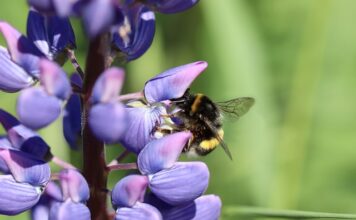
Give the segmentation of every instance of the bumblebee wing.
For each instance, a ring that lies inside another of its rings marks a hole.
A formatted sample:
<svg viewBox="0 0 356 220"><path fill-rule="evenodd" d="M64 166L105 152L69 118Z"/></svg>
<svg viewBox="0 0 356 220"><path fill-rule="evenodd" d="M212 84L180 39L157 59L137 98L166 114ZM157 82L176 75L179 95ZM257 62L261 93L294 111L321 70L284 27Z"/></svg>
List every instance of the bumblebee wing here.
<svg viewBox="0 0 356 220"><path fill-rule="evenodd" d="M213 126L209 120L205 119L204 121L207 126L211 131L214 135L214 136L219 142L219 143L227 155L230 159L231 161L232 159L232 155L227 145L223 140L218 133L218 132L214 126Z"/></svg>
<svg viewBox="0 0 356 220"><path fill-rule="evenodd" d="M219 108L222 112L230 117L237 119L238 119L249 111L249 110L253 105L255 101L255 99L251 97L240 97L234 99L222 102L218 102L216 103Z"/></svg>

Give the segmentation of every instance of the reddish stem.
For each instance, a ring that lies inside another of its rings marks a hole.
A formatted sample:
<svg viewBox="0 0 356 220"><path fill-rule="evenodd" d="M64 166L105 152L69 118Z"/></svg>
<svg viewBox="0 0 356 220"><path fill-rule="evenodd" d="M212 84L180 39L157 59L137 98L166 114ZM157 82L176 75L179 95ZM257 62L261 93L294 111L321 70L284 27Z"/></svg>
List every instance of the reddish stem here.
<svg viewBox="0 0 356 220"><path fill-rule="evenodd" d="M110 66L110 61L108 61L110 45L108 34L103 34L92 41L89 46L89 51L87 56L83 90L84 94L83 113L83 146L83 173L90 187L90 198L87 204L91 212L91 220L109 220L110 218L107 212L107 195L105 191L107 187L108 170L106 166L104 143L96 139L88 125L88 115L91 105L89 101L95 82L103 71Z"/></svg>
<svg viewBox="0 0 356 220"><path fill-rule="evenodd" d="M107 167L109 171L122 170L133 170L138 169L138 168L136 163L118 163L120 164L112 165Z"/></svg>

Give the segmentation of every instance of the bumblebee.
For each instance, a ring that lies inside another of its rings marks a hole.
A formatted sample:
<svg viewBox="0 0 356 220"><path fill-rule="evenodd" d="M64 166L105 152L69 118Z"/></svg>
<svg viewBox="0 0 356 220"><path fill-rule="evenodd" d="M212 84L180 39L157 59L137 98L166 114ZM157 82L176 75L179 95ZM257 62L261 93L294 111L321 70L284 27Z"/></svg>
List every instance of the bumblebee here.
<svg viewBox="0 0 356 220"><path fill-rule="evenodd" d="M230 159L232 159L232 156L226 144L223 140L224 132L222 128L222 119L225 114L237 119L247 113L254 103L254 98L248 97L243 97L237 98L223 102L218 102L214 103L211 99L204 95L199 93L197 94L190 94L189 88L181 98L173 99L171 100L172 104L178 108L178 111L174 113L172 119L177 126L177 130L189 130L192 134L192 138L182 151L189 154L204 156L213 151L220 144Z"/></svg>

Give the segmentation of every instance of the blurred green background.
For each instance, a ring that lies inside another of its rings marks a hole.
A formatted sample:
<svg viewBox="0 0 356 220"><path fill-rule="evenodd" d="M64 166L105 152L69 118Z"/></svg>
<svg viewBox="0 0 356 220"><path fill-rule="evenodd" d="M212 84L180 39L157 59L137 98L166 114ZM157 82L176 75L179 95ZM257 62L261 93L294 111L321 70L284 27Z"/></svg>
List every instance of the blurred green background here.
<svg viewBox="0 0 356 220"><path fill-rule="evenodd" d="M205 93L214 100L221 101L241 96L253 96L256 100L256 104L249 113L236 123L225 120L225 138L235 159L231 162L221 149L201 159L207 163L210 169L211 177L208 192L221 196L224 207L223 219L237 219L229 214L228 207L235 206L254 206L274 208L330 212L356 213L356 26L356 1L352 0L201 0L197 6L186 12L173 15L165 15L157 14L157 30L153 45L144 56L126 66L127 74L125 92L134 92L142 89L145 81L151 77L169 68L198 60L206 60L209 64L208 69L194 82L193 91ZM65 160L71 160L78 165L80 154L70 152L62 137L60 119L54 124L40 131L46 141L52 146L54 153ZM2 0L0 8L0 19L7 21L24 33L28 7L24 0L18 1ZM87 43L80 27L80 21L73 20L77 38L79 62L84 66ZM15 113L16 94L0 93L1 107ZM108 159L115 157L121 150L117 145L108 148ZM125 173L117 171L110 176L110 187ZM23 214L19 217L0 217L0 219L26 219L27 214ZM71 66L65 65L68 72L72 71ZM5 44L1 38L1 46Z"/></svg>

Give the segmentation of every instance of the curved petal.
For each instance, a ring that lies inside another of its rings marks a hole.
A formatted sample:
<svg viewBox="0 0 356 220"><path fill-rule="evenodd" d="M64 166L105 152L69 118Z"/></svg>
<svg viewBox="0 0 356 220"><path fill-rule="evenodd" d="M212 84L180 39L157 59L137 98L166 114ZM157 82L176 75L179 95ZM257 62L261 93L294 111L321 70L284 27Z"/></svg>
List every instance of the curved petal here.
<svg viewBox="0 0 356 220"><path fill-rule="evenodd" d="M89 198L89 187L85 179L78 171L71 169L67 169L65 170L61 170L59 179L60 178L63 195L64 200L68 199L69 197L72 201L77 202L84 202L88 200Z"/></svg>
<svg viewBox="0 0 356 220"><path fill-rule="evenodd" d="M70 79L70 83L73 84L78 87L81 88L83 87L83 81L81 77L78 73L75 73L71 75Z"/></svg>
<svg viewBox="0 0 356 220"><path fill-rule="evenodd" d="M120 140L120 143L127 149L132 152L139 153L144 147L148 142L154 139L153 135L155 126L160 123L160 115L167 113L163 107L156 106L158 107L147 108L149 107L142 107L126 108L126 110L128 121L128 126L125 133Z"/></svg>
<svg viewBox="0 0 356 220"><path fill-rule="evenodd" d="M38 12L32 9L29 12L27 19L27 33L28 39L34 43L41 52L48 56L50 55L50 46L48 36L45 25L46 19L45 21L45 16L44 16Z"/></svg>
<svg viewBox="0 0 356 220"><path fill-rule="evenodd" d="M188 64L170 69L158 75L146 82L144 89L144 94L148 102L151 103L182 97L193 81L206 69L207 63L203 61L199 61L194 63Z"/></svg>
<svg viewBox="0 0 356 220"><path fill-rule="evenodd" d="M2 90L6 92L16 92L22 89L29 87L35 83L34 78L30 75L25 72L22 68L12 61L8 52L5 48L0 46L0 90Z"/></svg>
<svg viewBox="0 0 356 220"><path fill-rule="evenodd" d="M71 86L65 72L55 63L46 59L41 59L39 64L40 70L40 81L46 91L49 95L51 95L55 96L60 99L65 100L69 98L71 91Z"/></svg>
<svg viewBox="0 0 356 220"><path fill-rule="evenodd" d="M29 88L22 91L19 96L17 102L17 113L22 124L28 127L36 130L44 127L48 125L54 121L60 115L61 109L61 101L55 97L49 95L41 88Z"/></svg>
<svg viewBox="0 0 356 220"><path fill-rule="evenodd" d="M145 175L155 173L162 170L162 169L166 169L172 167L180 155L184 147L188 142L191 137L191 132L178 132L150 142L145 146L138 156L138 161L137 161L140 172Z"/></svg>
<svg viewBox="0 0 356 220"><path fill-rule="evenodd" d="M79 149L79 145L81 134L81 103L80 96L77 94L72 94L65 106L65 108L63 120L63 133L66 140L69 145L72 149Z"/></svg>
<svg viewBox="0 0 356 220"><path fill-rule="evenodd" d="M97 103L99 102L104 103L108 102L115 101L121 91L124 80L124 75L125 77L124 70L116 67L112 67L104 71L101 75L97 80L94 86L91 99L92 103Z"/></svg>
<svg viewBox="0 0 356 220"><path fill-rule="evenodd" d="M50 215L49 219L54 220L67 220L71 219L80 220L87 220L91 219L90 212L88 208L88 207L81 203L75 203L70 200L68 200L63 203L57 203L52 207L50 211Z"/></svg>
<svg viewBox="0 0 356 220"><path fill-rule="evenodd" d="M31 219L34 220L49 220L49 218L50 208L55 204L61 201L61 194L60 190L56 184L52 182L49 182L46 187L45 191L40 198L40 199L36 205L31 209ZM55 198L58 197L59 199Z"/></svg>
<svg viewBox="0 0 356 220"><path fill-rule="evenodd" d="M36 77L38 76L38 64L40 57L43 57L44 55L30 40L25 37L18 31L6 22L0 22L0 31L3 35L7 43L10 52L11 58L14 62L18 64L27 71L27 72Z"/></svg>
<svg viewBox="0 0 356 220"><path fill-rule="evenodd" d="M150 177L149 186L152 192L160 199L169 204L174 205L178 205L186 203L191 201L197 198L203 194L207 188L209 180L209 172L207 167L204 163L200 162L177 162L172 168L163 170L159 172L154 174Z"/></svg>
<svg viewBox="0 0 356 220"><path fill-rule="evenodd" d="M76 3L82 1L80 0L52 0L58 16L63 17L73 14L73 8Z"/></svg>
<svg viewBox="0 0 356 220"><path fill-rule="evenodd" d="M109 143L113 143L119 140L126 130L127 124L126 112L124 106L120 103L105 103L101 104L94 105L90 110L89 117L89 124L91 129L97 138L105 142Z"/></svg>
<svg viewBox="0 0 356 220"><path fill-rule="evenodd" d="M222 203L219 197L215 195L205 195L196 199L192 202L179 206L174 207L168 210L162 211L163 218L166 220L173 220L177 219L184 220L217 220L220 216Z"/></svg>
<svg viewBox="0 0 356 220"><path fill-rule="evenodd" d="M41 51L43 53L50 59L57 56L59 52L60 54L66 48L75 48L75 38L74 33L68 18L61 18L57 16L45 16L34 10L30 10L27 21L27 33L29 40L33 42ZM66 1L61 0L65 3Z"/></svg>
<svg viewBox="0 0 356 220"><path fill-rule="evenodd" d="M136 59L145 53L148 49L152 43L154 37L155 29L155 16L153 12L143 4L135 4L137 5L128 8L124 6L123 11L125 16L123 22L117 26L112 29L113 35L113 43L120 51L126 55L126 60L132 60Z"/></svg>
<svg viewBox="0 0 356 220"><path fill-rule="evenodd" d="M129 175L120 180L115 186L112 192L111 198L113 206L115 209L119 207L131 207L135 205L137 201L142 202L143 202L144 195L148 184L148 180L147 176L135 175Z"/></svg>
<svg viewBox="0 0 356 220"><path fill-rule="evenodd" d="M29 138L23 142L24 143L20 146L20 150L24 152L28 153L37 158L48 162L49 161L51 160L53 156L48 145L42 138L38 136L34 136L34 137Z"/></svg>
<svg viewBox="0 0 356 220"><path fill-rule="evenodd" d="M42 188L38 187L35 187L29 184L25 183L20 183L16 182L14 178L10 175L4 175L0 177L0 214L9 215L15 215L29 209L35 205L38 201L40 197Z"/></svg>
<svg viewBox="0 0 356 220"><path fill-rule="evenodd" d="M50 181L46 186L44 193L47 196L54 200L59 201L63 201L63 196L61 191L58 185L52 181Z"/></svg>
<svg viewBox="0 0 356 220"><path fill-rule="evenodd" d="M0 148L3 149L14 149L14 148L9 140L6 136L0 136Z"/></svg>
<svg viewBox="0 0 356 220"><path fill-rule="evenodd" d="M32 206L31 213L31 220L49 220L49 204L45 204L48 202L46 198L45 200L43 196L42 196L37 204L33 207Z"/></svg>
<svg viewBox="0 0 356 220"><path fill-rule="evenodd" d="M51 157L50 147L47 144L37 133L31 130L20 124L19 125L13 126L7 131L8 137L11 143L13 148L31 154L31 155L43 160L46 160ZM14 125L18 122L16 118L11 115L7 113L9 119L10 117L13 119ZM4 114L5 113L0 110L0 119L2 114Z"/></svg>
<svg viewBox="0 0 356 220"><path fill-rule="evenodd" d="M131 219L140 220L161 220L163 219L159 211L154 207L148 204L138 202L131 208L121 208L117 209L116 213L115 220L133 220Z"/></svg>
<svg viewBox="0 0 356 220"><path fill-rule="evenodd" d="M66 48L76 48L76 41L75 37L74 32L69 19L67 18L61 18L57 16L50 16L48 19L47 28L48 26L48 35L51 46L50 50L51 50L52 54L56 54L63 51ZM65 1L61 0L62 4L67 1Z"/></svg>
<svg viewBox="0 0 356 220"><path fill-rule="evenodd" d="M20 125L20 122L12 115L6 111L2 109L0 109L0 122L4 128L7 132L12 128L17 126ZM11 137L10 138L11 140Z"/></svg>
<svg viewBox="0 0 356 220"><path fill-rule="evenodd" d="M199 0L168 0L162 1L152 0L148 0L147 3L148 4L152 6L153 8L159 12L168 14L181 12L186 10L192 7L196 4L197 4Z"/></svg>
<svg viewBox="0 0 356 220"><path fill-rule="evenodd" d="M1 138L0 136L0 149L14 149L11 144L7 137L2 136ZM6 174L10 172L10 171L5 161L6 160L3 160L0 156L0 172L4 173Z"/></svg>
<svg viewBox="0 0 356 220"><path fill-rule="evenodd" d="M109 0L91 0L82 10L82 17L85 29L88 34L90 38L93 38L104 32L109 30L111 25L118 23L123 20L123 16L121 12L117 7L113 1Z"/></svg>
<svg viewBox="0 0 356 220"><path fill-rule="evenodd" d="M0 149L0 156L6 163L11 173L17 182L28 183L32 185L38 186L42 186L46 185L50 178L50 168L48 164L43 161L39 160L24 152L6 149Z"/></svg>

